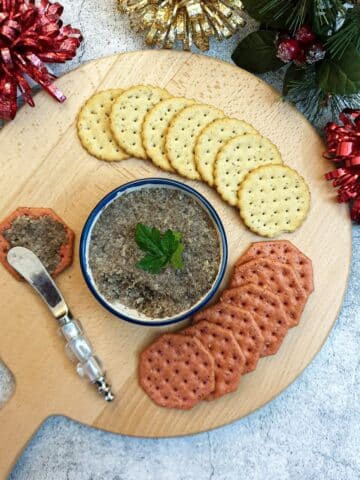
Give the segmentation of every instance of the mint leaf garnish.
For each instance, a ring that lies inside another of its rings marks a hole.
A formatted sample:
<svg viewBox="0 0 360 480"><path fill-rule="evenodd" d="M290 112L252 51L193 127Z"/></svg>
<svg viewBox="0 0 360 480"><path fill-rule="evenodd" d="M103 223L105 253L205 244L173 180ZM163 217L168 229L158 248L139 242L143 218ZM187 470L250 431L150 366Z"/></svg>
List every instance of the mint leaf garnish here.
<svg viewBox="0 0 360 480"><path fill-rule="evenodd" d="M149 255L147 255L144 257L138 262L136 264L137 267L152 274L156 274L160 273L161 269L167 264L167 258L163 256L161 257L157 257Z"/></svg>
<svg viewBox="0 0 360 480"><path fill-rule="evenodd" d="M138 246L139 246L141 250L154 256L162 256L162 251L160 247L161 235L159 230L152 228L140 223L136 224L135 236L136 242Z"/></svg>
<svg viewBox="0 0 360 480"><path fill-rule="evenodd" d="M182 240L182 233L168 229L163 235L158 229L139 223L135 227L135 240L140 249L147 254L135 265L137 267L152 274L158 274L164 268L169 265L176 269L180 269L184 268L184 264L182 256L185 247L181 240Z"/></svg>
<svg viewBox="0 0 360 480"><path fill-rule="evenodd" d="M184 268L184 264L182 256L182 252L183 252L185 247L184 246L182 243L179 243L177 248L172 255L170 260L171 264L174 269L182 269Z"/></svg>

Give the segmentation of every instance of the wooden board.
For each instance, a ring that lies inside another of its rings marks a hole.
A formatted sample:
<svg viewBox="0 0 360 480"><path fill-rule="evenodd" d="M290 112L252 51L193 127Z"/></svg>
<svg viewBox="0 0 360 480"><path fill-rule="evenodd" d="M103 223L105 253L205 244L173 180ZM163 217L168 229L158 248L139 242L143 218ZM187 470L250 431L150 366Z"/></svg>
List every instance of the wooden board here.
<svg viewBox="0 0 360 480"><path fill-rule="evenodd" d="M314 260L315 291L308 301L300 326L291 330L278 354L261 360L256 371L244 377L237 392L211 403L203 402L191 411L166 410L154 405L138 386L136 373L139 352L161 330L131 325L108 314L94 299L81 276L77 251L73 266L59 277L58 283L74 312L81 320L100 357L106 366L117 398L113 404L107 404L94 392L94 388L78 377L64 353L64 347L56 332L56 325L43 304L25 284L16 282L4 269L0 268L1 307L0 312L0 355L16 377L16 392L0 412L0 470L4 476L30 436L48 415L60 414L98 428L129 435L156 437L181 435L208 430L239 419L265 404L285 388L302 372L322 346L339 312L349 271L351 251L351 230L346 207L336 204L333 191L322 176L331 166L322 157L324 146L315 131L300 113L279 98L279 94L257 78L233 66L204 56L172 51L147 51L109 57L92 62L66 75L57 82L69 98L64 105L59 105L42 92L36 96L36 109L22 108L16 119L1 131L0 213L2 218L19 206L51 206L75 230L78 242L83 225L90 211L107 192L128 181L141 177L166 176L149 162L134 159L110 164L96 160L82 149L76 135L76 115L83 102L97 90L145 83L165 87L174 95L186 96L218 106L229 115L247 120L279 147L286 163L299 170L309 183L312 196L311 212L303 225L295 234L284 235ZM212 202L224 222L229 242L229 272L234 261L251 242L259 239L243 226L236 210L227 206L213 190L198 182L188 182Z"/></svg>

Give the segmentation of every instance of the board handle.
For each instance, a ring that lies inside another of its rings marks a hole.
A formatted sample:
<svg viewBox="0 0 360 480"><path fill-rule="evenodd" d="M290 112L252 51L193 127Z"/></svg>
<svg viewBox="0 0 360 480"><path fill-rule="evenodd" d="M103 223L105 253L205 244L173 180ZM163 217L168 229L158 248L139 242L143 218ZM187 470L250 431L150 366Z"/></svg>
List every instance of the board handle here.
<svg viewBox="0 0 360 480"><path fill-rule="evenodd" d="M34 408L33 401L29 401L28 397L23 390L16 385L14 393L0 409L0 480L7 480L18 458L32 437L46 417L46 413L42 409Z"/></svg>

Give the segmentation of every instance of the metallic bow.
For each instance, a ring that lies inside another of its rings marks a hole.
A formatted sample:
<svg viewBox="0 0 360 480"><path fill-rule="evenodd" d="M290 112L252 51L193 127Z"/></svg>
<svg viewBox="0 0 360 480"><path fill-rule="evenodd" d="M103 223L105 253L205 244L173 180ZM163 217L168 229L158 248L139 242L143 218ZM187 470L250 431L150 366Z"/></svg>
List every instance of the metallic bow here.
<svg viewBox="0 0 360 480"><path fill-rule="evenodd" d="M63 27L60 17L64 8L58 3L51 3L47 0L41 0L35 4L35 0L0 0L0 119L10 120L15 117L17 109L17 92L19 87L25 101L31 106L34 106L29 79L29 77L60 102L64 102L66 98L52 83L56 77L47 70L44 62L53 63L62 63L73 58L82 40L80 31L68 25Z"/></svg>
<svg viewBox="0 0 360 480"><path fill-rule="evenodd" d="M182 42L184 50L190 50L193 43L202 51L209 49L209 36L215 36L221 40L234 34L237 29L246 23L241 15L243 5L240 0L159 0L118 0L119 10L129 15L131 27L137 30L147 30L146 43L151 46L158 46L171 49L177 41Z"/></svg>

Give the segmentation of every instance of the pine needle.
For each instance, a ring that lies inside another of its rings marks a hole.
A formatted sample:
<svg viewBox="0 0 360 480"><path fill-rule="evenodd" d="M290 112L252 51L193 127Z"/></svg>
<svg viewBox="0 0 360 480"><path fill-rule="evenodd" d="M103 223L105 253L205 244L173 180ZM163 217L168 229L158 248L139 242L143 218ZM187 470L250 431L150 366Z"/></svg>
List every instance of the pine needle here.
<svg viewBox="0 0 360 480"><path fill-rule="evenodd" d="M340 59L345 52L348 47L352 44L358 49L360 49L360 7L355 7L348 11L345 21L342 27L333 35L326 41L325 46L331 56Z"/></svg>
<svg viewBox="0 0 360 480"><path fill-rule="evenodd" d="M330 95L317 86L315 69L312 65L305 69L304 78L300 81L293 80L289 85L289 90L286 99L292 103L312 122L316 122L327 107L330 111L332 116L335 119L344 108L358 108L360 101L360 93L346 96Z"/></svg>
<svg viewBox="0 0 360 480"><path fill-rule="evenodd" d="M287 0L265 0L262 5L260 5L259 11L261 15L271 15L277 20L280 18L288 11L289 7L289 1Z"/></svg>
<svg viewBox="0 0 360 480"><path fill-rule="evenodd" d="M340 15L345 15L346 9L344 5L342 0L313 0L313 15L315 23L320 27L329 26L335 26L336 22Z"/></svg>
<svg viewBox="0 0 360 480"><path fill-rule="evenodd" d="M311 0L298 0L290 16L289 15L288 24L289 26L292 31L296 31L299 27L305 23L305 20L310 8Z"/></svg>
<svg viewBox="0 0 360 480"><path fill-rule="evenodd" d="M285 21L288 28L294 33L299 27L305 23L311 14L315 25L321 27L328 26L332 28L341 14L345 14L346 10L342 0L262 0L259 5L259 13L262 15L271 16L276 20L286 15L287 17Z"/></svg>

